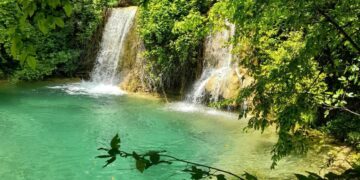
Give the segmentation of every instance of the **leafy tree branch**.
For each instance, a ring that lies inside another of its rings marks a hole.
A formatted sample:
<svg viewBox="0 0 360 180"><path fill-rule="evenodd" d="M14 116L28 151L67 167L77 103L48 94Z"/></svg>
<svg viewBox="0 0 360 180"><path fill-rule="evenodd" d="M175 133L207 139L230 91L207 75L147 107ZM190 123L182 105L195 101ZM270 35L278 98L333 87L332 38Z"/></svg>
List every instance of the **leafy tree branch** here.
<svg viewBox="0 0 360 180"><path fill-rule="evenodd" d="M352 45L358 52L359 54L360 52L360 47L350 36L339 24L324 11L318 8L317 10L321 15L325 17L327 21L331 23L336 29L338 31L345 37L345 39L349 41Z"/></svg>
<svg viewBox="0 0 360 180"><path fill-rule="evenodd" d="M106 167L110 164L116 161L117 156L124 158L130 157L134 159L135 163L136 169L142 173L149 168L156 165L165 164L169 165L176 162L184 163L186 168L182 171L189 173L192 179L197 180L205 178L209 178L214 177L218 180L225 180L226 176L224 175L230 176L237 179L241 179L254 180L258 178L247 173L243 174L244 178L238 175L228 171L214 167L203 164L190 161L178 158L170 155L164 154L167 151L149 151L145 153L138 153L134 151L132 153L121 150L120 147L121 140L117 133L112 139L110 143L110 147L106 148L100 148L97 150L103 150L108 153L105 155L100 155L96 158L108 158L105 165L102 167Z"/></svg>

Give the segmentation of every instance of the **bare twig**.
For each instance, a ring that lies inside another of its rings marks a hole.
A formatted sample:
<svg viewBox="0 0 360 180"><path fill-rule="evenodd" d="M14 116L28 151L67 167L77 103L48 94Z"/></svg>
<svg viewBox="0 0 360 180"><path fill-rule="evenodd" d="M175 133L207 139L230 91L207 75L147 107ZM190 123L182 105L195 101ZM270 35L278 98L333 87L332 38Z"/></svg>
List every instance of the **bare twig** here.
<svg viewBox="0 0 360 180"><path fill-rule="evenodd" d="M331 110L336 109L337 109L349 112L350 113L357 116L360 116L360 114L349 109L345 107L339 107L324 105L328 107L327 108Z"/></svg>

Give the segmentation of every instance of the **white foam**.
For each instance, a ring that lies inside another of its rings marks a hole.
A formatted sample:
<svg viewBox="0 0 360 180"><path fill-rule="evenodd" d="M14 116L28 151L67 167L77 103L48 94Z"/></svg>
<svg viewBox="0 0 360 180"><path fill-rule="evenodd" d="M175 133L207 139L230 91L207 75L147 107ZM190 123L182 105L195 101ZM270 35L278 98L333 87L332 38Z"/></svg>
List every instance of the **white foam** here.
<svg viewBox="0 0 360 180"><path fill-rule="evenodd" d="M78 83L67 84L58 86L51 87L49 88L56 89L60 89L72 95L90 95L94 96L105 95L122 95L126 93L118 87L119 82L118 73L118 65L121 60L121 56L123 52L123 48L126 37L129 31L133 24L137 9L136 7L128 7L124 8L119 8L111 9L111 13L109 18L105 26L101 43L101 46L96 59L96 63L92 72L90 75L90 81L85 81Z"/></svg>
<svg viewBox="0 0 360 180"><path fill-rule="evenodd" d="M235 26L227 22L226 23L229 28L222 31L214 34L207 37L205 42L204 57L204 68L201 76L195 83L191 91L187 96L186 101L191 102L195 104L201 104L207 99L213 102L218 102L220 98L224 93L223 87L229 86L231 82L231 76L234 69L237 70L237 64L233 62L233 55L231 52L233 48L231 44L230 45L226 44L232 39L230 38L234 36L235 30ZM238 75L239 79L241 77Z"/></svg>
<svg viewBox="0 0 360 180"><path fill-rule="evenodd" d="M124 52L125 40L134 22L135 16L137 11L137 7L127 7L125 8L119 8L111 9L111 13L109 18L104 28L103 34L100 46L100 49L97 55L96 63L92 72L90 76L92 81L101 84L111 84L115 85L119 83L118 66L122 60L121 58Z"/></svg>
<svg viewBox="0 0 360 180"><path fill-rule="evenodd" d="M60 89L71 95L91 95L95 96L106 95L115 95L119 96L120 95L127 94L117 86L106 84L96 83L83 81L79 83L63 84L65 85L52 86L48 88L55 89Z"/></svg>
<svg viewBox="0 0 360 180"><path fill-rule="evenodd" d="M164 108L167 110L171 111L175 111L189 113L202 113L212 115L220 116L224 116L234 118L238 117L237 116L237 114L229 112L219 110L204 106L204 105L190 103L184 102L176 102L174 103L170 103Z"/></svg>

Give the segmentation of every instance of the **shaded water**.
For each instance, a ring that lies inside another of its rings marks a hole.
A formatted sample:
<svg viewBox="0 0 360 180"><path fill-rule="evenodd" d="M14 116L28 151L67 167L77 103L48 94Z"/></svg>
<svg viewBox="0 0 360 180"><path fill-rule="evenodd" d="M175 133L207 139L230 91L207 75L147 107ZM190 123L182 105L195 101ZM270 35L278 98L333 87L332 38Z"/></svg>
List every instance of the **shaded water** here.
<svg viewBox="0 0 360 180"><path fill-rule="evenodd" d="M276 170L270 170L271 161L270 156L271 147L276 140L276 136L270 132L261 133L257 132L243 132L242 128L246 125L245 121L238 121L235 114L213 111L202 111L182 112L174 111L167 105L157 100L126 96L102 96L72 95L62 90L49 88L58 84L33 83L16 86L0 85L0 179L18 180L23 179L53 179L57 180L82 179L130 179L134 180L157 179L189 179L189 175L181 171L183 167L179 164L152 167L142 174L134 169L135 165L133 159L120 159L112 165L104 169L101 168L104 163L103 159L97 159L93 157L102 154L95 149L108 145L109 140L118 132L122 139L122 147L127 151L167 150L169 154L182 158L215 166L241 174L246 171L268 178L293 178L293 172L315 171L319 169L321 162L313 157L306 158L294 157L283 160Z"/></svg>

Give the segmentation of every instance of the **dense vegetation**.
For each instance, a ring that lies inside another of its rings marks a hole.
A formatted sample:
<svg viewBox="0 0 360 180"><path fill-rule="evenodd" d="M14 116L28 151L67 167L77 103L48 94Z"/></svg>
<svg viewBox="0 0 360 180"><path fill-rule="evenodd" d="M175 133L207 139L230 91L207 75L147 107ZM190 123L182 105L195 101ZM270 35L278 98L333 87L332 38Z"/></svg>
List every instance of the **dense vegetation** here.
<svg viewBox="0 0 360 180"><path fill-rule="evenodd" d="M206 25L208 20L206 14L214 2L211 0L176 0L172 1L164 0L155 1L151 0L143 2L140 14L139 31L147 50L145 56L148 59L147 70L154 81L153 86L175 91L183 91L186 86L190 85L196 76L196 72L201 62L203 40L207 33L207 27Z"/></svg>
<svg viewBox="0 0 360 180"><path fill-rule="evenodd" d="M249 128L263 130L271 125L276 125L279 136L279 140L272 150L274 164L283 157L292 153L304 153L309 149L311 129L317 129L334 136L341 141L346 142L355 148L360 149L360 85L359 77L360 61L360 0L321 0L313 1L263 0L145 0L133 2L141 6L139 16L139 32L147 50L145 54L147 64L146 69L152 80L154 89L162 89L168 91L181 91L193 81L202 62L202 47L204 38L211 32L226 27L224 22L228 21L236 26L236 34L232 41L234 45L233 53L238 56L240 65L248 69L249 75L255 79L251 86L239 90L239 95L236 100L239 104L244 101L251 101L252 106L247 111L252 114L249 123ZM85 44L89 42L102 21L104 8L117 3L109 0L97 1L93 0L57 0L53 1L29 0L2 0L0 4L0 75L17 79L28 80L40 79L52 75L71 75L76 73L81 57L85 50Z"/></svg>
<svg viewBox="0 0 360 180"><path fill-rule="evenodd" d="M308 130L312 127L323 127L329 132L359 148L360 130L359 102L360 85L359 80L360 51L359 22L360 4L358 0L336 1L285 1L281 0L263 1L234 1L230 0L217 3L212 10L211 18L215 20L228 19L236 25L237 31L234 41L236 48L235 53L240 54L240 63L248 69L251 76L255 78L253 85L240 91L238 101L242 101L246 98L252 97L253 106L251 110L254 115L250 120L249 127L257 129L263 129L270 125L275 124L279 134L279 140L273 150L273 158L274 162L292 152L306 152L308 140Z"/></svg>
<svg viewBox="0 0 360 180"><path fill-rule="evenodd" d="M149 0L143 4L140 27L141 34L147 48L147 57L150 61L149 65L150 71L161 84L177 83L194 71L196 60L201 62L201 56L198 52L201 47L199 43L209 32L225 26L225 22L229 21L236 25L236 34L233 39L234 47L234 54L238 56L240 65L249 70L249 75L256 79L251 86L239 90L238 103L247 100L252 102L252 107L247 110L253 115L249 122L249 127L262 130L271 125L276 125L279 135L279 142L274 146L273 153L274 167L279 159L291 153L304 153L308 150L310 129L316 128L333 135L339 139L359 148L360 140L360 87L359 77L360 57L360 16L360 2L356 0L336 1L288 1L282 0L260 1L247 0L197 1L184 1L180 0L168 1Z"/></svg>
<svg viewBox="0 0 360 180"><path fill-rule="evenodd" d="M37 80L45 77L54 75L63 76L71 76L75 74L79 64L80 55L84 54L86 42L88 43L102 22L104 12L106 7L116 4L118 1L108 0L95 1L91 0L50 0L46 1L36 0L1 0L0 5L0 77L3 76L16 80Z"/></svg>

